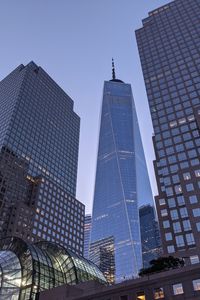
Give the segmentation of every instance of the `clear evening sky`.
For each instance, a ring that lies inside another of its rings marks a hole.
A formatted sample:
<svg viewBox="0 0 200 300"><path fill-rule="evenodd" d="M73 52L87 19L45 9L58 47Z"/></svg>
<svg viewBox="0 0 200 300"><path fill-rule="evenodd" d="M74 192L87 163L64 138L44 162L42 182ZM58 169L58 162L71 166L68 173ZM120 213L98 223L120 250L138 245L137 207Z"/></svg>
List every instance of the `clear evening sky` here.
<svg viewBox="0 0 200 300"><path fill-rule="evenodd" d="M137 111L139 122L153 193L156 194L156 187L152 162L154 155L151 137L153 132L147 100L136 43L134 31L142 26L141 20L146 17L150 11L169 2L165 0L1 0L0 8L0 80L4 77L18 65L22 63L26 64L32 60L45 69L49 74L65 91L75 101L74 109L81 118L81 130L79 156L79 166L77 188L77 198L86 205L86 213L91 212L94 187L98 141L100 110L102 98L103 81L111 79L111 60L114 56L116 68L116 75L125 82L131 83Z"/></svg>

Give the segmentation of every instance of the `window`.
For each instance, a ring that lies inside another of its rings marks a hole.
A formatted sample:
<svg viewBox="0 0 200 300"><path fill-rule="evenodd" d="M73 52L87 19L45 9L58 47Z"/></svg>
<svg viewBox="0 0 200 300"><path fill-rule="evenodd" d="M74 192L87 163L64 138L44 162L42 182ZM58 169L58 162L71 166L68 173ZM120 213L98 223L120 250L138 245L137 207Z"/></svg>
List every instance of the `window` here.
<svg viewBox="0 0 200 300"><path fill-rule="evenodd" d="M185 201L183 196L177 196L177 201L179 206L181 206L185 204Z"/></svg>
<svg viewBox="0 0 200 300"><path fill-rule="evenodd" d="M166 204L165 199L161 198L163 199L159 199L159 205L162 206L160 205L165 205Z"/></svg>
<svg viewBox="0 0 200 300"><path fill-rule="evenodd" d="M189 195L189 200L191 204L194 204L198 202L197 200L197 196L195 195L191 195L190 197Z"/></svg>
<svg viewBox="0 0 200 300"><path fill-rule="evenodd" d="M179 284L174 284L173 287L173 291L174 295L184 294L182 293L184 293L182 283L177 283Z"/></svg>
<svg viewBox="0 0 200 300"><path fill-rule="evenodd" d="M172 240L172 236L171 232L167 233L166 232L165 237L166 241L168 241Z"/></svg>
<svg viewBox="0 0 200 300"><path fill-rule="evenodd" d="M175 251L175 249L173 245L169 245L171 246L167 246L167 249L168 253L174 253Z"/></svg>
<svg viewBox="0 0 200 300"><path fill-rule="evenodd" d="M162 211L161 209L161 216L163 217L168 215L167 209L163 209Z"/></svg>
<svg viewBox="0 0 200 300"><path fill-rule="evenodd" d="M168 201L168 206L171 208L176 207L175 199L173 198L169 198Z"/></svg>
<svg viewBox="0 0 200 300"><path fill-rule="evenodd" d="M186 208L187 207L182 207L181 209L180 207L180 212L181 218L183 218L188 217L188 212Z"/></svg>
<svg viewBox="0 0 200 300"><path fill-rule="evenodd" d="M188 245L194 245L195 244L194 237L192 233L188 233L190 234L186 234L186 240Z"/></svg>
<svg viewBox="0 0 200 300"><path fill-rule="evenodd" d="M199 231L200 233L200 222L197 222L196 225L198 233Z"/></svg>
<svg viewBox="0 0 200 300"><path fill-rule="evenodd" d="M175 208L175 210L171 210L170 213L172 220L178 219L178 212Z"/></svg>
<svg viewBox="0 0 200 300"><path fill-rule="evenodd" d="M164 297L164 293L163 288L159 287L160 288L155 288L154 291L154 299L163 299Z"/></svg>
<svg viewBox="0 0 200 300"><path fill-rule="evenodd" d="M184 180L188 180L191 179L191 176L189 172L183 174Z"/></svg>
<svg viewBox="0 0 200 300"><path fill-rule="evenodd" d="M185 244L183 237L183 235L178 235L180 236L175 236L177 247L183 247Z"/></svg>
<svg viewBox="0 0 200 300"><path fill-rule="evenodd" d="M175 193L178 194L182 193L182 189L181 185L176 185L175 188Z"/></svg>
<svg viewBox="0 0 200 300"><path fill-rule="evenodd" d="M189 193L189 191L193 191L194 189L194 187L192 183L186 185L186 189Z"/></svg>
<svg viewBox="0 0 200 300"><path fill-rule="evenodd" d="M174 234L175 233L177 233L182 231L181 228L180 222L177 222L173 223Z"/></svg>
<svg viewBox="0 0 200 300"><path fill-rule="evenodd" d="M195 264L199 263L199 256L197 255L193 255L195 256L190 256L190 260L191 264Z"/></svg>
<svg viewBox="0 0 200 300"><path fill-rule="evenodd" d="M194 292L195 291L200 291L200 279L197 279L192 281L193 285Z"/></svg>
<svg viewBox="0 0 200 300"><path fill-rule="evenodd" d="M140 300L146 300L145 293L143 292L138 292L137 294L137 298L135 299Z"/></svg>
<svg viewBox="0 0 200 300"><path fill-rule="evenodd" d="M165 228L169 228L170 226L170 224L168 220L164 221L163 222L163 227Z"/></svg>
<svg viewBox="0 0 200 300"><path fill-rule="evenodd" d="M191 229L191 225L189 220L184 220L183 223L184 231L192 230Z"/></svg>
<svg viewBox="0 0 200 300"><path fill-rule="evenodd" d="M192 210L193 212L194 217L199 217L200 215L200 208L197 208Z"/></svg>
<svg viewBox="0 0 200 300"><path fill-rule="evenodd" d="M196 177L200 177L200 170L195 170L195 175Z"/></svg>

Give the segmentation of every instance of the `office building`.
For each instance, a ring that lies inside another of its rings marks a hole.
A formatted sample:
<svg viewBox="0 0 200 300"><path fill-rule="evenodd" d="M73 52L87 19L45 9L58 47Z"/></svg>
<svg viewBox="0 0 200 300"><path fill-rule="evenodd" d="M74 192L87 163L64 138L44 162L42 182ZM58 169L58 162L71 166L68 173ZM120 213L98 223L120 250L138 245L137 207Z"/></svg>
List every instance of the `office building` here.
<svg viewBox="0 0 200 300"><path fill-rule="evenodd" d="M0 300L12 299L19 300L29 299L34 300L38 299L38 293L42 291L66 284L69 286L92 280L103 284L107 284L106 279L97 267L91 262L58 244L42 241L36 244L32 244L25 242L21 239L16 237L11 237L0 240L0 285Z"/></svg>
<svg viewBox="0 0 200 300"><path fill-rule="evenodd" d="M158 222L156 219L155 210L153 206L148 204L148 205L141 206L139 209L140 223L141 238L142 250L143 268L148 268L149 266L150 261L157 258L162 255L161 243L159 229Z"/></svg>
<svg viewBox="0 0 200 300"><path fill-rule="evenodd" d="M79 137L79 118L73 110L73 101L50 77L42 68L37 66L33 61L26 65L20 65L0 82L0 238L13 235L30 242L45 240L58 243L73 250L79 254L83 254L83 239L84 205L75 199Z"/></svg>
<svg viewBox="0 0 200 300"><path fill-rule="evenodd" d="M84 257L88 259L89 258L89 254L90 240L91 230L92 220L92 216L90 215L85 215L84 224Z"/></svg>
<svg viewBox="0 0 200 300"><path fill-rule="evenodd" d="M113 236L105 238L90 244L90 254L89 259L96 264L104 275L108 283L113 284L115 281L115 257L114 240Z"/></svg>
<svg viewBox="0 0 200 300"><path fill-rule="evenodd" d="M144 277L126 281L112 286L104 286L98 282L87 282L73 286L64 285L48 291L41 292L39 296L39 300L54 300L58 299L67 300L135 300L149 300L168 299L172 300L177 299L191 300L200 298L200 264L190 266L149 275Z"/></svg>
<svg viewBox="0 0 200 300"><path fill-rule="evenodd" d="M115 244L114 248L115 252L115 278L116 282L135 277L142 266L141 245L139 222L139 214L138 203L142 204L152 201L152 196L140 134L135 107L132 94L131 86L116 78L113 63L113 75L112 80L104 82L103 99L101 117L97 163L94 197L93 208L93 214L91 238L91 243L112 236Z"/></svg>
<svg viewBox="0 0 200 300"><path fill-rule="evenodd" d="M158 191L156 202L164 254L188 258L192 261L199 260L200 240L200 139L200 30L199 22L200 4L198 0L176 0L151 12L148 17L143 20L143 27L136 31L137 40L148 98L154 130L154 135L153 139L156 157L155 164L155 170L157 179Z"/></svg>

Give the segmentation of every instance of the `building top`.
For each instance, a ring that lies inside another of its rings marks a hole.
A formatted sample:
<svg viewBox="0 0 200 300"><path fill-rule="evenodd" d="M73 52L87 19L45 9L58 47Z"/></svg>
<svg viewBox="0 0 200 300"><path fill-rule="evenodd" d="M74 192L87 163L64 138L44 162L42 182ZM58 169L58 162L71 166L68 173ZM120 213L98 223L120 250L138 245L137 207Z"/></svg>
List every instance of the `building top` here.
<svg viewBox="0 0 200 300"><path fill-rule="evenodd" d="M118 82L121 83L125 83L121 80L116 78L115 69L114 60L112 57L112 79L110 81Z"/></svg>

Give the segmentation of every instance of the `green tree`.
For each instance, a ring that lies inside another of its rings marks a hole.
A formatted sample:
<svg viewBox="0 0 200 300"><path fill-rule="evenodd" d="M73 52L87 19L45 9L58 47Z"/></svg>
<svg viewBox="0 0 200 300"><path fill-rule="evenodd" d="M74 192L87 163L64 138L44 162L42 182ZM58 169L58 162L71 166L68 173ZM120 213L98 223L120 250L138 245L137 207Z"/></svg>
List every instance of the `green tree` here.
<svg viewBox="0 0 200 300"><path fill-rule="evenodd" d="M148 268L144 268L140 270L139 275L142 276L158 272L165 271L172 269L179 268L184 266L184 260L179 258L176 258L172 256L167 256L169 257L160 257L149 262L151 266Z"/></svg>

